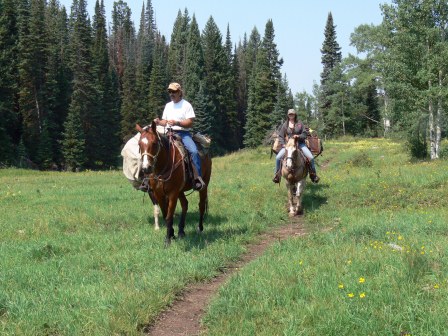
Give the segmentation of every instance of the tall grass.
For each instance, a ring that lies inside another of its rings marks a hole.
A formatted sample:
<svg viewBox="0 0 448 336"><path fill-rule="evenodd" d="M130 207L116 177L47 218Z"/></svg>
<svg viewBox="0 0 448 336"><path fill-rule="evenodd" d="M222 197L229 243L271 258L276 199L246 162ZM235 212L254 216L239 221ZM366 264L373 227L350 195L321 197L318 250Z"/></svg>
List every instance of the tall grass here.
<svg viewBox="0 0 448 336"><path fill-rule="evenodd" d="M266 254L246 267L227 284L213 302L204 321L209 335L446 335L448 322L448 263L447 259L448 245L448 165L447 161L421 162L409 162L401 145L384 140L327 142L322 162L328 160L326 168L320 169L321 183L306 190L304 198L305 210L304 219L309 235L276 243Z"/></svg>
<svg viewBox="0 0 448 336"><path fill-rule="evenodd" d="M134 190L119 171L70 173L45 172L11 169L0 170L0 335L139 335L188 283L196 282L213 277L224 267L239 257L245 251L245 245L271 226L280 225L287 217L279 198L285 190L277 188L273 191L270 179L273 167L266 149L256 151L240 152L214 160L210 194L209 210L202 236L195 232L198 220L197 193L190 194L185 239L173 242L170 248L164 249L165 226L159 232L153 229L152 207L148 198Z"/></svg>

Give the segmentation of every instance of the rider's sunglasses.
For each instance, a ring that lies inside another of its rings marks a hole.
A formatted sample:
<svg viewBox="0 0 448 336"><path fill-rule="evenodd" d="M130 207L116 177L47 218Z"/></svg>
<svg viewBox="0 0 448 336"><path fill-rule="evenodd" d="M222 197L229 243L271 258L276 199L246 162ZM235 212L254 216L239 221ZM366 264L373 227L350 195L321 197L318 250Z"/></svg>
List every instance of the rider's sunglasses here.
<svg viewBox="0 0 448 336"><path fill-rule="evenodd" d="M175 90L168 90L168 93L171 94L175 94L179 92L178 90L174 91Z"/></svg>

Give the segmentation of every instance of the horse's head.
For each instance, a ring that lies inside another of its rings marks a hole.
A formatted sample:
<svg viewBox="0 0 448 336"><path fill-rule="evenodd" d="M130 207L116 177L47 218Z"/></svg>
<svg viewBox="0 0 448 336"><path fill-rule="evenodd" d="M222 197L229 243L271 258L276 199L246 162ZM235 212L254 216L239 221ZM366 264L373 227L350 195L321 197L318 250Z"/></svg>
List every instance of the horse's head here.
<svg viewBox="0 0 448 336"><path fill-rule="evenodd" d="M292 137L291 137L285 147L285 158L286 168L289 170L293 170L296 166L298 158L299 153L297 143L298 145L298 140Z"/></svg>
<svg viewBox="0 0 448 336"><path fill-rule="evenodd" d="M137 124L135 129L140 132L139 147L139 151L141 155L142 169L144 173L151 173L152 169L156 164L158 156L161 150L161 144L160 137L156 129L156 125L154 121L153 121L150 126L146 126L142 128L141 126Z"/></svg>

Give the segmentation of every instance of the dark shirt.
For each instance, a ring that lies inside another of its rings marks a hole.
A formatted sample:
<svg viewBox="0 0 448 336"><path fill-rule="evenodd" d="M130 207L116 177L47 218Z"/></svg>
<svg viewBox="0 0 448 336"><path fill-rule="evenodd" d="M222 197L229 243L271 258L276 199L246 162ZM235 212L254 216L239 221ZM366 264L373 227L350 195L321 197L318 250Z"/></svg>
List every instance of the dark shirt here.
<svg viewBox="0 0 448 336"><path fill-rule="evenodd" d="M287 139L291 138L294 135L299 135L306 132L305 128L303 124L299 119L294 125L293 129L289 127L289 121L286 121L282 126L279 133L279 142L284 146L286 143ZM303 142L305 138L301 139L299 138L300 141Z"/></svg>

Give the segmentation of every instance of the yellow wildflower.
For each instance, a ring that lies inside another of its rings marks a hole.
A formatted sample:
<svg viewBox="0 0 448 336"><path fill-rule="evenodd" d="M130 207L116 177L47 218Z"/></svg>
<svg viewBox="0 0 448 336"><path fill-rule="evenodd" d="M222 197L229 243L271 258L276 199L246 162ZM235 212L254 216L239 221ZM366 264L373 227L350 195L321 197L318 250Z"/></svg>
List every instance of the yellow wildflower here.
<svg viewBox="0 0 448 336"><path fill-rule="evenodd" d="M349 293L348 296L349 298L353 298L354 296L354 294L353 293Z"/></svg>
<svg viewBox="0 0 448 336"><path fill-rule="evenodd" d="M361 298L365 298L366 294L363 292L359 294L360 299Z"/></svg>
<svg viewBox="0 0 448 336"><path fill-rule="evenodd" d="M338 286L339 289L343 289L344 287L344 286L341 282Z"/></svg>
<svg viewBox="0 0 448 336"><path fill-rule="evenodd" d="M359 283L364 283L365 282L365 278L361 277L359 279Z"/></svg>

